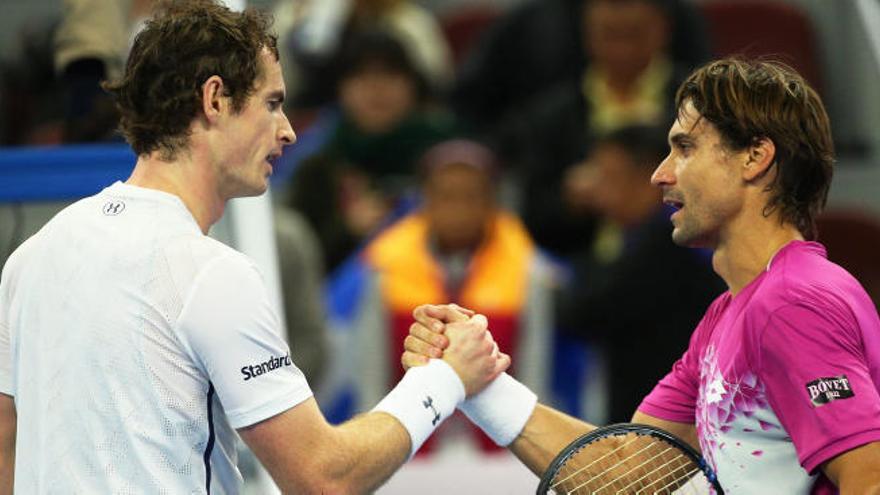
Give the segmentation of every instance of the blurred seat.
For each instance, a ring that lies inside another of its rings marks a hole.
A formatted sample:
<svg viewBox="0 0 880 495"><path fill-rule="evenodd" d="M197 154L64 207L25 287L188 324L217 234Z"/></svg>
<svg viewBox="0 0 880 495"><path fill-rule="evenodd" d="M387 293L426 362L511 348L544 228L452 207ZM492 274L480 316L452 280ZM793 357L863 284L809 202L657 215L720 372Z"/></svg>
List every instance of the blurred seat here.
<svg viewBox="0 0 880 495"><path fill-rule="evenodd" d="M819 240L826 246L829 259L840 265L856 277L870 295L876 306L880 309L880 218L858 210L839 209L826 211L817 219L819 230Z"/></svg>
<svg viewBox="0 0 880 495"><path fill-rule="evenodd" d="M475 5L457 8L446 14L440 20L441 27L452 51L454 64L457 68L467 55L469 49L479 38L482 32L498 18L500 12L497 8L487 5Z"/></svg>
<svg viewBox="0 0 880 495"><path fill-rule="evenodd" d="M712 0L698 3L708 23L709 36L715 56L739 55L777 59L790 65L806 78L818 92L823 93L823 81L821 65L819 61L817 35L812 21L802 9L797 6L775 0Z"/></svg>

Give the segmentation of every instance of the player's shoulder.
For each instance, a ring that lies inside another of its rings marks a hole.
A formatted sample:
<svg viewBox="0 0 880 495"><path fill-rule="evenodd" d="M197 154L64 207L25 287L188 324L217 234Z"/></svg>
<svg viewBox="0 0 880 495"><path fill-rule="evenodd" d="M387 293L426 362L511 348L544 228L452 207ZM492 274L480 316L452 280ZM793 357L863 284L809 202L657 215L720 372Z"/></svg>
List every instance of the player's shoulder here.
<svg viewBox="0 0 880 495"><path fill-rule="evenodd" d="M29 264L29 260L37 258L41 255L41 249L51 240L51 232L69 222L71 218L76 216L84 209L94 202L93 196L79 200L63 208L51 218L35 233L23 241L8 257L3 267L4 279L14 272Z"/></svg>
<svg viewBox="0 0 880 495"><path fill-rule="evenodd" d="M784 289L783 296L793 299L804 299L809 300L816 297L821 297L831 292L836 292L858 283L852 275L839 265L829 260L824 246L817 242L808 242L796 241L786 247L784 255L780 261L779 277L776 277L776 283Z"/></svg>
<svg viewBox="0 0 880 495"><path fill-rule="evenodd" d="M255 264L249 257L227 245L211 237L195 233L183 233L168 239L162 246L162 250L171 272L181 279L178 286L184 286L192 283L207 270L217 271L221 273L226 273L232 278L255 271Z"/></svg>
<svg viewBox="0 0 880 495"><path fill-rule="evenodd" d="M849 312L853 305L862 305L867 299L867 295L858 281L846 269L827 259L825 247L816 242L794 241L779 252L769 266L766 281L761 285L752 299L756 304L769 313L782 307L794 305L812 309L816 311L840 311Z"/></svg>

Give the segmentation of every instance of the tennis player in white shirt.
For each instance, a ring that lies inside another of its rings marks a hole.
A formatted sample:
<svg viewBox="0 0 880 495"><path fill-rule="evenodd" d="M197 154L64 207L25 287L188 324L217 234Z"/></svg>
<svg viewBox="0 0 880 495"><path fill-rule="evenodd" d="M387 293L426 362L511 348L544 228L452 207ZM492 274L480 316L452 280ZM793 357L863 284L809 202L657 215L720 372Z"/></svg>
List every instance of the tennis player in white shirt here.
<svg viewBox="0 0 880 495"><path fill-rule="evenodd" d="M509 357L498 352L481 316L446 331L451 343L443 358L413 370L373 410L337 427L326 422L278 330L279 323L258 270L247 257L205 235L230 198L263 194L272 170L271 160L296 138L282 107L285 90L269 20L254 11L235 13L210 0L165 3L136 39L122 79L106 86L119 102L122 130L139 159L130 178L63 210L9 258L0 281L0 494L85 493L238 493L242 485L232 444L237 430L285 493L359 493L374 490L411 456L436 427L467 397L485 386L509 366Z"/></svg>

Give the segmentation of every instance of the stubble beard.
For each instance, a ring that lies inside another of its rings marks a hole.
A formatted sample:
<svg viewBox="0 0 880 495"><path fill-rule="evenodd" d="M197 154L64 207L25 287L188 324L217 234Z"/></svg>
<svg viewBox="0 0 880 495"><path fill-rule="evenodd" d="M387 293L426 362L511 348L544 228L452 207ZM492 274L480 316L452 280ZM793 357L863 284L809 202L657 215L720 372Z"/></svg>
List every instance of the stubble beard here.
<svg viewBox="0 0 880 495"><path fill-rule="evenodd" d="M672 239L675 244L682 247L695 248L709 248L713 246L712 236L701 227L698 221L692 218L688 218L687 214L683 212L674 227L672 234Z"/></svg>

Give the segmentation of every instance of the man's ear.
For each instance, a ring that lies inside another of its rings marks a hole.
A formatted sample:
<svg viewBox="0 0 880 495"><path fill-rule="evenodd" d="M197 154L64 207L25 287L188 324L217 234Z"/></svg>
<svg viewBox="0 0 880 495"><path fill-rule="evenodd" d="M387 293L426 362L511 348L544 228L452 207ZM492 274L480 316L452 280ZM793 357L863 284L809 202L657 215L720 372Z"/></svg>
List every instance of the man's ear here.
<svg viewBox="0 0 880 495"><path fill-rule="evenodd" d="M214 122L225 111L228 104L228 99L223 95L224 87L223 79L216 75L213 75L204 82L201 89L203 116L210 122Z"/></svg>
<svg viewBox="0 0 880 495"><path fill-rule="evenodd" d="M742 171L744 181L750 182L763 176L769 171L776 158L775 145L771 139L765 137L756 138L748 149L748 153Z"/></svg>

